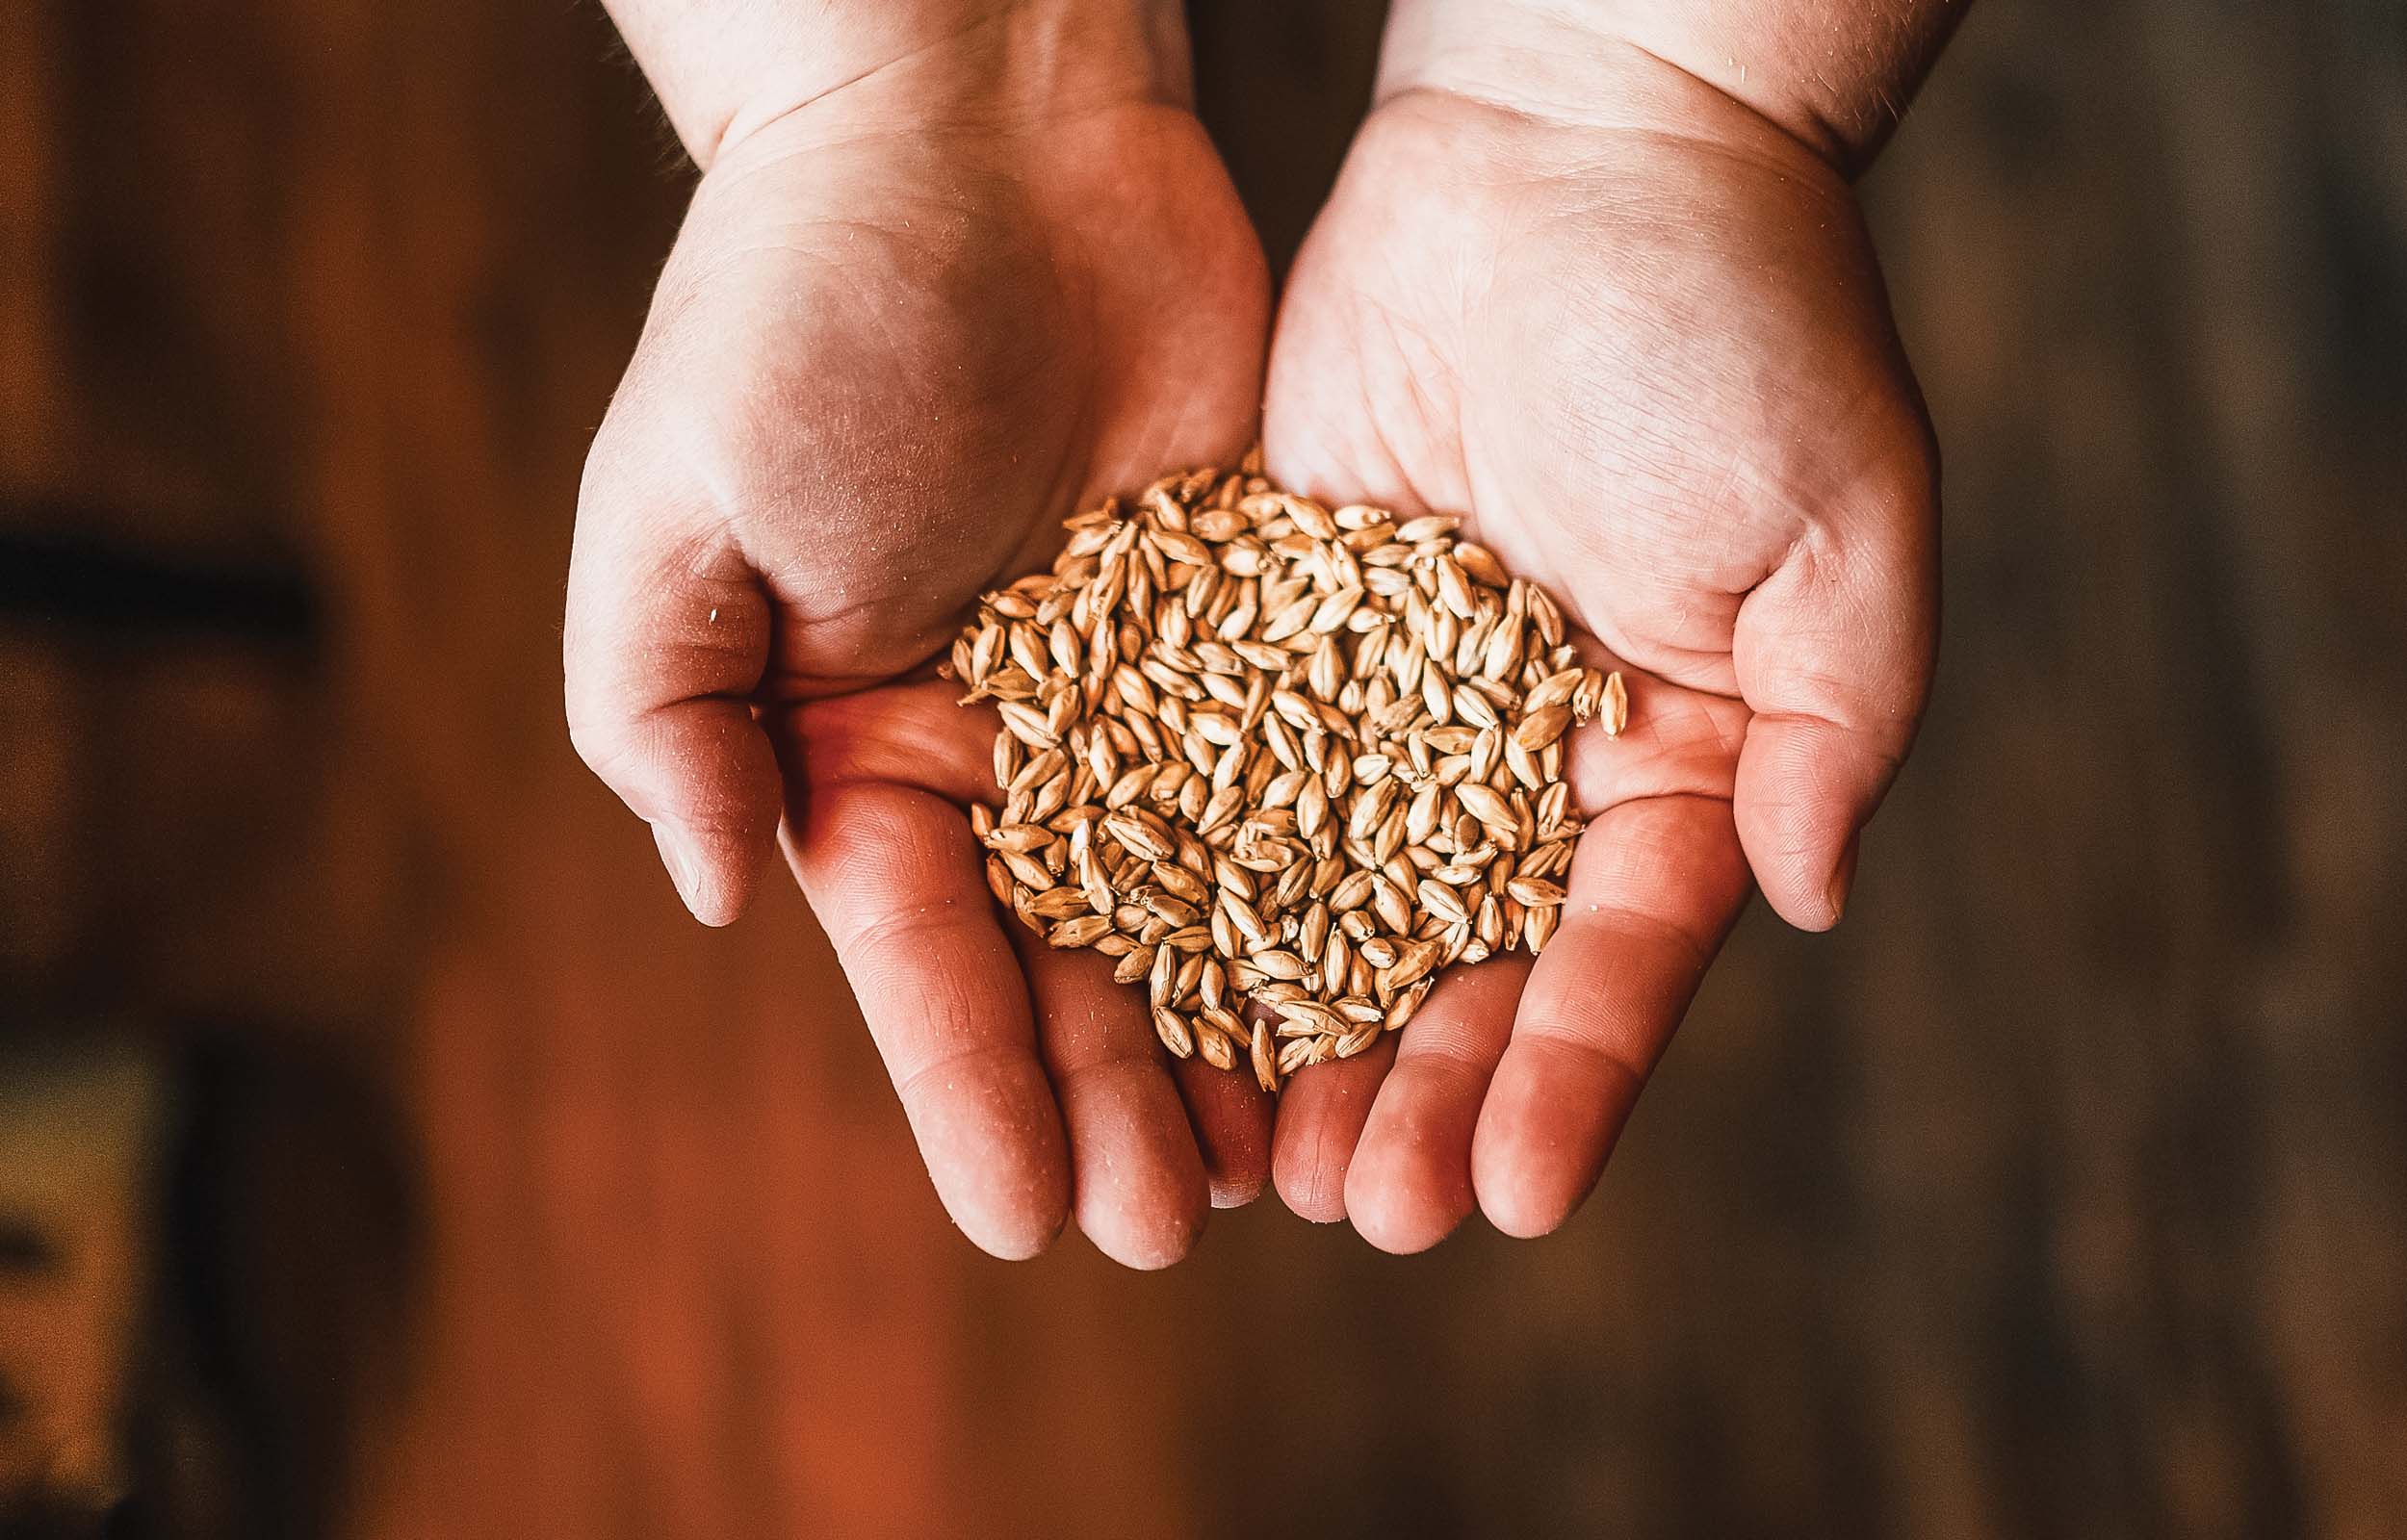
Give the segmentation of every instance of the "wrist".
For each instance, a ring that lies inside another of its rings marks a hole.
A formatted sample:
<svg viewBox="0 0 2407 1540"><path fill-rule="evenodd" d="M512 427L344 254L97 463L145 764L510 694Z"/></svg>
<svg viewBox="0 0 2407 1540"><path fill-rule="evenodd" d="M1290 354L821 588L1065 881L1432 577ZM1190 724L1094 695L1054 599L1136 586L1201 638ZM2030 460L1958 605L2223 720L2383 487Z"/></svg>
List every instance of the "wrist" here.
<svg viewBox="0 0 2407 1540"><path fill-rule="evenodd" d="M1421 89L1452 91L1553 121L1618 127L1682 125L1734 106L1802 144L1844 176L1856 175L1870 163L1969 0L1906 0L1876 10L1828 0L1693 0L1689 3L1561 4L1558 0L1395 0L1383 57L1380 94Z"/></svg>
<svg viewBox="0 0 2407 1540"><path fill-rule="evenodd" d="M1137 100L1188 104L1191 90L1183 16L1175 0L605 0L693 160L706 169L729 148L774 121L815 110L891 120L897 127L939 127L1018 122L1077 111L1088 105Z"/></svg>

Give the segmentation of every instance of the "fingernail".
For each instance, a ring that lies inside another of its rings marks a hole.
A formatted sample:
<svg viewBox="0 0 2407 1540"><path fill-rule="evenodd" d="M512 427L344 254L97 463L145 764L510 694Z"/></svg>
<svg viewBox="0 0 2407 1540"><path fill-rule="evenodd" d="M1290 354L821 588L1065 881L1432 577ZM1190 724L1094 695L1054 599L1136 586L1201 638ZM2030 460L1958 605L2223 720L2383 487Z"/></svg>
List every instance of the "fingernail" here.
<svg viewBox="0 0 2407 1540"><path fill-rule="evenodd" d="M699 890L703 869L699 855L686 835L666 823L653 825L654 839L661 860L686 908L699 915L701 895Z"/></svg>
<svg viewBox="0 0 2407 1540"><path fill-rule="evenodd" d="M1826 890L1833 925L1843 915L1856 871L1860 848L1860 835L1850 837Z"/></svg>

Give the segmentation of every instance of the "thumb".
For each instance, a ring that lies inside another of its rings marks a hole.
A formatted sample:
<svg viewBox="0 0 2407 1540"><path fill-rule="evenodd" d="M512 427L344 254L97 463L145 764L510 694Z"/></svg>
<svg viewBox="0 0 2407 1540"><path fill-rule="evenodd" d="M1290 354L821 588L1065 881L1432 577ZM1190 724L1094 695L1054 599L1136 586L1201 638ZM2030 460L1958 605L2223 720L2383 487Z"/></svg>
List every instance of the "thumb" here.
<svg viewBox="0 0 2407 1540"><path fill-rule="evenodd" d="M752 714L751 699L766 666L770 630L769 605L753 571L724 535L672 538L650 520L595 519L590 485L571 561L563 648L566 707L572 741L585 763L653 830L660 855L687 909L706 925L729 924L745 909L771 851L781 806L781 785L771 746Z"/></svg>
<svg viewBox="0 0 2407 1540"><path fill-rule="evenodd" d="M1773 909L1794 926L1820 931L1838 923L1854 875L1857 840L1909 750L1927 698L1935 660L1938 585L1933 479L1925 472L1862 527L1813 527L1741 605L1734 634L1734 660L1741 692L1752 711L1734 786L1736 826L1757 883Z"/></svg>

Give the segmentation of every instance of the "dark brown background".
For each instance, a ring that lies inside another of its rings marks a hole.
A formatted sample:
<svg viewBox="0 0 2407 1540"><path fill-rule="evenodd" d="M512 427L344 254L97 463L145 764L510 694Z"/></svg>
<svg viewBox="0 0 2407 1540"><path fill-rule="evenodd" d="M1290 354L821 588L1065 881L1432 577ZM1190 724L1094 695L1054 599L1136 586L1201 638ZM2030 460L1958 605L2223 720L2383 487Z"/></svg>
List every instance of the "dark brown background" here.
<svg viewBox="0 0 2407 1540"><path fill-rule="evenodd" d="M2399 1535L2407 1521L2407 12L2370 0L2305 8L2032 0L1978 11L1866 192L1947 454L1949 619L1939 696L1914 764L1872 834L1848 926L1817 940L1752 914L1710 983L1597 1197L1559 1239L1511 1245L1476 1225L1430 1257L1396 1262L1265 1205L1219 1219L1196 1260L1163 1277L1126 1275L1075 1243L1029 1267L982 1260L945 1225L821 941L790 894L716 937L683 923L643 834L574 762L557 718L557 607L579 458L634 333L688 179L597 10L470 0L0 0L0 1483L85 1506L132 1486L116 1532L493 1536L1375 1534ZM1292 246L1364 90L1375 9L1223 0L1198 41L1207 98L1275 249Z"/></svg>

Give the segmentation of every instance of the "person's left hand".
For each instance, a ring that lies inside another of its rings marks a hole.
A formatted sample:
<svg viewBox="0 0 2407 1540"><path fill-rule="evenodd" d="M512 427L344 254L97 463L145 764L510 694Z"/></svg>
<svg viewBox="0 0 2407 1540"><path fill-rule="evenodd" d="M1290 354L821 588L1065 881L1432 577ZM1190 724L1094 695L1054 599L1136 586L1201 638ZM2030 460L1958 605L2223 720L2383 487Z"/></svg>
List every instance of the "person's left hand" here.
<svg viewBox="0 0 2407 1540"><path fill-rule="evenodd" d="M1852 195L1837 171L1771 122L1697 80L1632 50L1612 95L1577 121L1422 83L1392 92L1368 119L1293 274L1273 340L1264 435L1269 474L1303 493L1469 515L1464 532L1556 597L1589 653L1630 679L1630 731L1614 743L1593 723L1574 739L1566 773L1588 816L1559 930L1536 963L1517 953L1450 973L1392 1046L1300 1072L1282 1097L1273 1148L1275 1180L1290 1206L1318 1220L1348 1217L1375 1245L1405 1252L1434 1245L1478 1204L1500 1230L1526 1237L1558 1227L1592 1186L1636 1097L1756 879L1781 915L1811 930L1836 922L1852 874L1856 839L1910 743L1932 666L1936 595L1934 452Z"/></svg>

